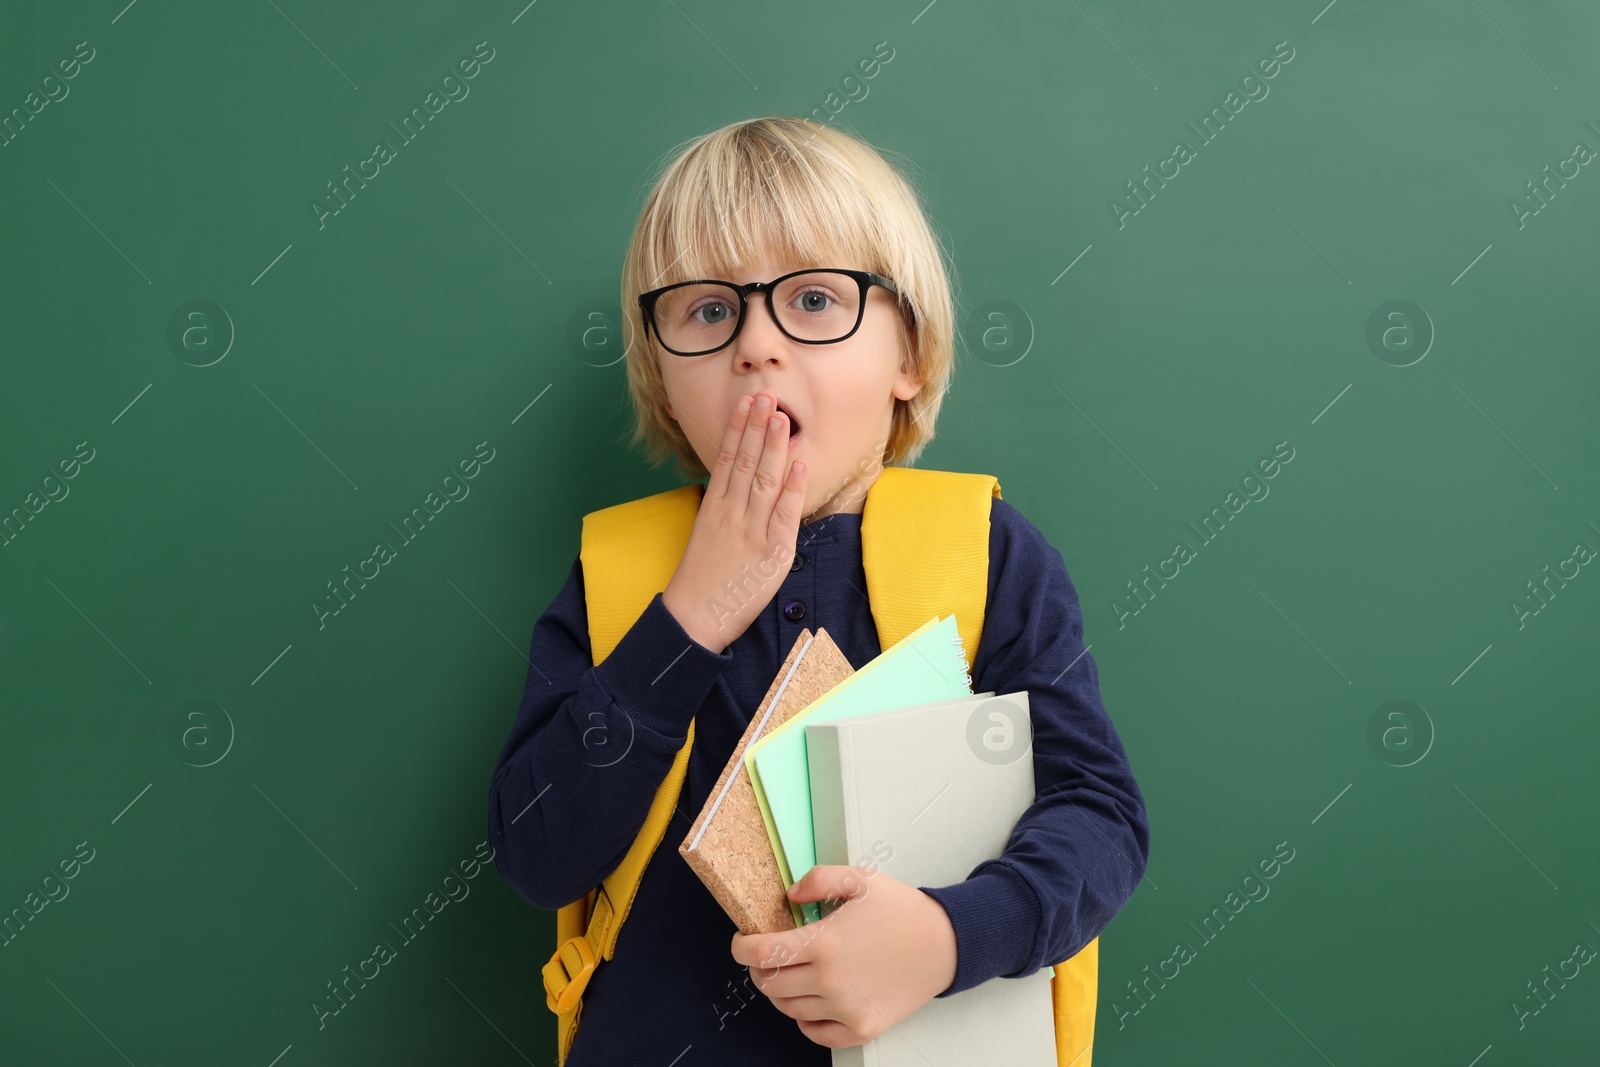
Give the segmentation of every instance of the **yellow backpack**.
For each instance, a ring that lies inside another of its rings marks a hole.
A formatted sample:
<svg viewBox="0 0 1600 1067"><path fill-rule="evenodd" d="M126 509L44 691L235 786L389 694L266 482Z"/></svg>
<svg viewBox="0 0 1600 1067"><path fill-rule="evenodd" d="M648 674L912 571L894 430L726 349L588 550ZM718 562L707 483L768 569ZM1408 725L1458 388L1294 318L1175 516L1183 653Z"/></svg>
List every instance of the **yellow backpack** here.
<svg viewBox="0 0 1600 1067"><path fill-rule="evenodd" d="M990 497L1000 497L1000 485L993 476L886 466L867 492L861 518L863 565L881 648L889 648L932 617L955 613L970 672L975 662L987 594ZM705 487L695 483L585 515L580 549L593 662L602 662L672 577L686 547ZM694 738L692 718L685 742L655 796L644 823L623 860L594 890L557 911L555 952L542 970L548 1008L557 1015L558 1062L563 1065L580 1022L582 993L599 962L610 958L648 862L663 837L678 799ZM1069 959L1054 965L1052 983L1058 1067L1091 1067L1093 1031L1097 1001L1098 937Z"/></svg>

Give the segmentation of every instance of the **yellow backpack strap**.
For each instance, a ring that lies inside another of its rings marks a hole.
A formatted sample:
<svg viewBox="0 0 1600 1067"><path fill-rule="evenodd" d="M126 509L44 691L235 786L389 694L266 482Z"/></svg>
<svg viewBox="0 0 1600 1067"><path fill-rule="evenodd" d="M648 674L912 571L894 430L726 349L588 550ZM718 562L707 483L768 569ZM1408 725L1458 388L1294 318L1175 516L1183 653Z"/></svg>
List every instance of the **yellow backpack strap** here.
<svg viewBox="0 0 1600 1067"><path fill-rule="evenodd" d="M602 662L671 578L686 549L704 489L698 482L593 512L584 517L580 552L593 663Z"/></svg>
<svg viewBox="0 0 1600 1067"><path fill-rule="evenodd" d="M591 513L584 518L580 552L593 663L601 663L670 580L686 548L704 487L697 483ZM593 891L557 910L557 948L542 970L548 1008L557 1014L558 1061L563 1064L576 1032L582 1006L581 996L599 962L613 958L618 933L629 912L647 864L664 835L678 800L694 738L694 724L691 718L685 742L656 793L641 829L620 864Z"/></svg>
<svg viewBox="0 0 1600 1067"><path fill-rule="evenodd" d="M980 642L987 596L990 497L1001 497L1001 486L993 476L887 466L867 492L862 519L863 566L881 647L887 649L934 616L954 613L970 673ZM1058 1067L1091 1067L1098 975L1098 937L1069 959L1054 965L1051 978Z"/></svg>
<svg viewBox="0 0 1600 1067"><path fill-rule="evenodd" d="M1098 966L1098 936L1075 955L1053 967L1052 990L1058 1067L1092 1067L1092 1049L1097 1002Z"/></svg>
<svg viewBox="0 0 1600 1067"><path fill-rule="evenodd" d="M990 498L1001 496L1001 486L994 476L887 466L869 489L863 507L861 539L867 590L882 649L887 649L936 615L955 614L969 672L973 667L981 633L987 592Z"/></svg>

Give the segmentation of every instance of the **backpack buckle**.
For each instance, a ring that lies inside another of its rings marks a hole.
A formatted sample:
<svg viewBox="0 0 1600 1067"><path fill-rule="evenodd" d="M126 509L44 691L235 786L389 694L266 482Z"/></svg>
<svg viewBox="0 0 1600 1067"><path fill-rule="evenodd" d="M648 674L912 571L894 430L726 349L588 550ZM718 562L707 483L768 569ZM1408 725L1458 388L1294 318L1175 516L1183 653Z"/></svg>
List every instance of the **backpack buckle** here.
<svg viewBox="0 0 1600 1067"><path fill-rule="evenodd" d="M593 947L586 936L580 935L570 938L559 946L542 969L543 980L547 995L547 1007L556 1014L563 1015L575 1009L597 965L597 960Z"/></svg>

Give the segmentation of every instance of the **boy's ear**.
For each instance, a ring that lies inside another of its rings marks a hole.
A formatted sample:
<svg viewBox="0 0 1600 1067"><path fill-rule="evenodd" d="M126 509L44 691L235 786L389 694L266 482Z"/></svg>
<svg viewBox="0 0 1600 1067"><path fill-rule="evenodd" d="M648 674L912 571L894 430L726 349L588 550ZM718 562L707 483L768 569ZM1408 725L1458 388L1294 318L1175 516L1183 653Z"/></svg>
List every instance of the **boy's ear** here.
<svg viewBox="0 0 1600 1067"><path fill-rule="evenodd" d="M910 360L903 360L898 371L892 391L894 396L905 401L912 400L920 391L925 379L919 376L913 377L909 369L910 365Z"/></svg>
<svg viewBox="0 0 1600 1067"><path fill-rule="evenodd" d="M915 345L917 341L915 329L908 330L903 326L899 329L900 339L900 360L894 386L892 392L899 399L909 401L917 395L924 383L924 378L920 375L913 375Z"/></svg>

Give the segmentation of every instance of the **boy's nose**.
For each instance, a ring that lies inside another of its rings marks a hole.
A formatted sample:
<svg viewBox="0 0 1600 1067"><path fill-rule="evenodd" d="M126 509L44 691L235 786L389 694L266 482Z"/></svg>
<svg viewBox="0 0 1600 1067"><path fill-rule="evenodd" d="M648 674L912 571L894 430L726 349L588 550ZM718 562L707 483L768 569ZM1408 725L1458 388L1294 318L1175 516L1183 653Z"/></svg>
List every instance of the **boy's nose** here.
<svg viewBox="0 0 1600 1067"><path fill-rule="evenodd" d="M745 366L760 365L774 360L781 361L787 360L789 339L778 327L770 310L769 293L752 293L747 297L748 319L743 325L734 344L737 351L736 362ZM761 308L756 307L758 301L768 306Z"/></svg>

